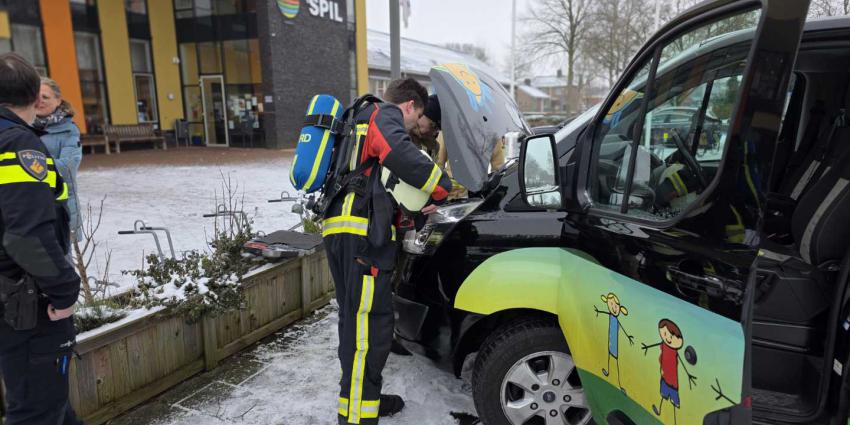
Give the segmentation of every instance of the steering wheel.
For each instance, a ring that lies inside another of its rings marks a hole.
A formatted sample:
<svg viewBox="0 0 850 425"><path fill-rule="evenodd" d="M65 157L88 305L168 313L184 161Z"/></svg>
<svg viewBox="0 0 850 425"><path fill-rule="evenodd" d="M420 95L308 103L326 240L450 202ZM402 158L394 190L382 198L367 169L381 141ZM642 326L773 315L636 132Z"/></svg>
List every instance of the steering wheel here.
<svg viewBox="0 0 850 425"><path fill-rule="evenodd" d="M670 133L679 153L683 159L685 164L697 178L701 190L707 188L707 184L705 176L702 169L694 157L685 145L677 130L670 131Z"/></svg>

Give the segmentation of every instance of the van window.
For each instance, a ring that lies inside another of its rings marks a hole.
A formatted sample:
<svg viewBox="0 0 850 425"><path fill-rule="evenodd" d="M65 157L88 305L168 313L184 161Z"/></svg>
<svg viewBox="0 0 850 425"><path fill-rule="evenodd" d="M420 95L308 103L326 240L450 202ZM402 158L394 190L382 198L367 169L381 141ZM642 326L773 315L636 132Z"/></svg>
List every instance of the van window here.
<svg viewBox="0 0 850 425"><path fill-rule="evenodd" d="M716 175L725 150L727 129L741 90L741 80L755 27L759 16L758 10L726 18L680 36L665 45L657 56L658 61L651 84L647 84L652 62L648 60L611 106L595 134L594 145L595 177L591 179L591 189L596 207L625 213L649 220L666 221L676 216L695 201Z"/></svg>

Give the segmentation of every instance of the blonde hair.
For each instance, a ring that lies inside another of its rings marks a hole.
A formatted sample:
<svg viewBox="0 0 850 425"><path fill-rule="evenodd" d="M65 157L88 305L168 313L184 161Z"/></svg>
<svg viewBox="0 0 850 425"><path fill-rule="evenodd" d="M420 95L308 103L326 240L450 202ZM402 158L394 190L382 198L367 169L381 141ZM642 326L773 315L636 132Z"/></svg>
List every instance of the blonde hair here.
<svg viewBox="0 0 850 425"><path fill-rule="evenodd" d="M606 303L610 300L614 300L616 304L620 305L620 310L623 314L624 316L628 316L628 309L620 303L619 297L615 294L613 292L609 292L607 295L603 294L602 296L601 294L601 300Z"/></svg>
<svg viewBox="0 0 850 425"><path fill-rule="evenodd" d="M45 77L41 77L41 85L45 85L49 87L60 100L60 105L57 107L62 109L68 117L74 117L74 110L70 103L63 99L61 89L57 82L55 80Z"/></svg>

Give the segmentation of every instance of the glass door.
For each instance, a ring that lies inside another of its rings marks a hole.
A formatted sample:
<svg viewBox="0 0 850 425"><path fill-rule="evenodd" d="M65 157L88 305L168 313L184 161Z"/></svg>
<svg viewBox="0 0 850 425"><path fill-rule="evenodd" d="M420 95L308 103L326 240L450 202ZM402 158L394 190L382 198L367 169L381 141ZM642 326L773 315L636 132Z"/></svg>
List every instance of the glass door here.
<svg viewBox="0 0 850 425"><path fill-rule="evenodd" d="M227 124L226 98L224 88L223 76L219 75L213 76L201 76L200 81L202 101L206 146L229 146L229 134Z"/></svg>

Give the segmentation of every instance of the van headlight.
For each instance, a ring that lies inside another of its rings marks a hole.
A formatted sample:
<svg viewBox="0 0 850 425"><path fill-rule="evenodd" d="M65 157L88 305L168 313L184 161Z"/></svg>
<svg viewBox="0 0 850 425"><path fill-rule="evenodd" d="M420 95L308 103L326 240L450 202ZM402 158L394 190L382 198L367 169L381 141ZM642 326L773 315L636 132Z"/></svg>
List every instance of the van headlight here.
<svg viewBox="0 0 850 425"><path fill-rule="evenodd" d="M436 213L430 215L424 227L418 231L410 231L406 232L403 242L403 248L405 252L413 254L424 255L429 255L433 254L442 241L444 236L450 232L458 222L462 220L479 207L484 200L472 200L461 203L438 208Z"/></svg>

